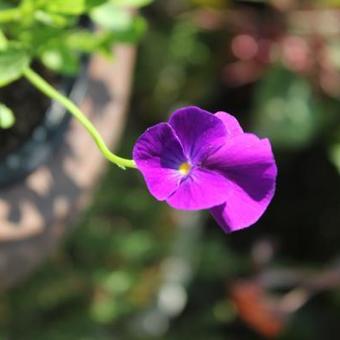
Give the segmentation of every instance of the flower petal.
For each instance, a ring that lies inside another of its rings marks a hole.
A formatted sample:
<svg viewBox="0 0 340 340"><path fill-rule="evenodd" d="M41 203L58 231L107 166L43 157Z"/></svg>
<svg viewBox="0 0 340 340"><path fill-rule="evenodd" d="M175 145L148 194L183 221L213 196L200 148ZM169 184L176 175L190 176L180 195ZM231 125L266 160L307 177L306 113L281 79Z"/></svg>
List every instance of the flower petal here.
<svg viewBox="0 0 340 340"><path fill-rule="evenodd" d="M169 205L176 209L189 210L194 210L207 209L225 202L228 188L228 183L224 176L216 172L214 172L204 169L198 168L194 168L188 176L184 178L176 191L166 200Z"/></svg>
<svg viewBox="0 0 340 340"><path fill-rule="evenodd" d="M182 177L178 169L181 164L187 161L184 155L182 147L171 126L167 123L160 123L150 128L140 136L135 145L133 151L133 158L136 163L138 169L142 172L148 188L151 194L159 200L164 200L177 189Z"/></svg>
<svg viewBox="0 0 340 340"><path fill-rule="evenodd" d="M274 195L277 170L270 143L267 139L260 139L254 135L250 134L243 134L230 139L226 145L221 148L207 159L204 165L209 169L217 171L225 176L229 183L228 193L225 204L211 209L212 214L223 229L228 232L248 227L259 219L266 209Z"/></svg>
<svg viewBox="0 0 340 340"><path fill-rule="evenodd" d="M214 115L219 118L223 123L227 131L228 136L230 137L242 134L243 132L243 130L238 121L236 118L228 113L221 111L218 112Z"/></svg>
<svg viewBox="0 0 340 340"><path fill-rule="evenodd" d="M197 107L191 106L175 111L171 116L168 123L173 127L183 147L184 153L190 160L192 164L196 164L206 157L206 155L217 149L224 144L227 133L223 123L218 117L208 112Z"/></svg>

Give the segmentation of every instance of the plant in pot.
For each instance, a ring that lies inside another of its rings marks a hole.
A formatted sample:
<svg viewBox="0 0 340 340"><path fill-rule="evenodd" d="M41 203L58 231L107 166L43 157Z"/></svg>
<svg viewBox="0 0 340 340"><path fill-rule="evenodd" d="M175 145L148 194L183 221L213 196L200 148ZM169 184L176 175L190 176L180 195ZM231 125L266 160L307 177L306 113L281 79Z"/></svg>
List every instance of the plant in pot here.
<svg viewBox="0 0 340 340"><path fill-rule="evenodd" d="M129 92L129 87L134 57L134 47L124 46L116 47L112 58L113 47L119 43L134 43L143 32L146 26L143 18L135 14L135 10L151 1L107 1L103 0L49 1L51 0L0 1L0 102L0 141L0 186L1 254L4 260L0 270L4 288L26 274L42 259L63 233L65 219L71 217L83 206L103 168L104 162L84 129L69 120L68 111L78 115L99 145L106 149L105 141L113 145L117 143L122 129ZM79 102L81 108L94 122L103 136L102 138L82 112L71 101ZM15 266L16 261L22 265Z"/></svg>
<svg viewBox="0 0 340 340"><path fill-rule="evenodd" d="M181 221L183 231L180 242L177 242L173 256L162 266L161 270L155 266L149 272L145 271L140 275L132 275L127 271L124 270L112 272L111 267L115 265L115 260L112 250L113 246L117 248L117 252L124 258L129 251L125 250L130 248L135 251L136 265L139 264L140 257L139 254L150 248L150 238L147 233L134 233L129 240L129 242L121 242L119 235L114 238L105 224L102 228L103 236L97 245L97 249L93 249L95 245L87 239L92 237L98 242L97 226L93 225L90 232L86 236L79 235L79 241L76 245L81 251L78 259L80 263L88 261L89 266L94 266L94 260L98 260L97 255L103 260L103 267L95 266L101 269L96 271L92 278L86 277L87 280L91 280L95 282L92 286L87 282L83 287L80 280L83 275L82 268L77 267L76 277L71 278L70 282L65 283L71 290L66 289L66 294L72 299L82 300L83 296L92 294L93 304L91 308L92 317L97 321L110 324L116 316L118 308L116 303L122 295L127 296L127 301L134 303L139 302L145 298L154 286L159 284L154 279L160 271L164 276L166 282L158 297L155 310L151 310L145 317L137 320L137 324L145 325L156 332L162 332L163 327L168 315L173 316L180 312L184 305L186 296L181 283L185 282L190 275L190 265L181 260L181 255L186 254L192 257L191 251L188 245L188 238L192 239L192 235L190 236L189 226L200 224L194 217L188 220L182 218ZM94 139L104 155L111 161L122 167L134 167L135 163L133 161L120 158L110 152L104 143L102 138L93 127L91 123L73 103L66 97L55 91L42 77L37 74L35 69L27 68L27 62L21 69L18 76L22 75L36 87L48 96L65 106L85 127ZM171 181L172 174L164 172L162 177L162 165L169 167L174 160L172 157L166 158L162 158L160 164L156 164L155 168L155 173L159 171L158 175L149 177L144 156L144 141L148 141L150 154L157 154L157 139L159 128L172 131L169 127L169 124L164 123L148 130L137 142L137 150L135 147L135 159L139 164L139 168L145 176L150 190L157 198L161 199L159 190L155 195L153 183L157 185ZM211 144L202 142L202 143L193 147L191 151L189 146L185 144L186 135L190 136L191 130L197 131L190 126L201 129L199 135L204 135L204 126L209 126L210 122L213 126L214 133L210 133L210 137L215 141L219 133L225 135L226 132L220 120L204 111L196 108L190 108L177 113L177 117L184 117L188 114L191 118L202 117L196 121L188 119L186 126L184 121L177 126L177 132L180 132L181 126L185 127L185 133L181 136L181 140L188 153L194 151L198 153L203 149L204 153ZM194 174L194 168L199 168L200 164L196 163L190 163L188 159L184 157L178 143L177 139L170 133L166 139L166 131L162 131L165 133L162 137L162 145L169 154L180 158L175 160L176 170L184 181L190 173ZM74 160L73 162L65 162L62 169L67 171L68 175L79 172L80 176L77 183L85 182L88 175L88 169L81 162L81 167L76 167ZM212 190L213 186L217 187L216 193L202 197L196 203L190 195L186 195L183 200L192 204L208 204L203 199L208 198L212 201L212 196L218 197L220 204L220 189L218 183L209 181L200 186ZM56 197L53 209L63 213L66 205L70 203L70 199L66 202L61 190L53 190L53 195ZM59 308L59 302L67 300L67 296L63 296L64 292L60 295L56 291L57 298L53 298L44 305L44 302L38 306L38 315L41 310L50 310L49 303ZM39 188L38 194L43 197L46 193L44 190L50 186L50 179L48 174L42 181L42 187L38 185L30 176L28 183L29 187ZM229 117L230 121L225 125L232 124L233 128L232 133L243 135L243 131L238 124L233 118L220 112L221 121L223 117ZM55 52L59 52L58 48L54 48L54 50L47 53L47 63L51 61L53 65L58 64L59 56L56 57ZM130 286L132 281L140 281L141 276L144 277L145 286L131 292ZM3 115L5 118L5 127L11 124L11 113L5 106ZM90 6L91 12L91 17L95 18L98 13L96 6L91 9L94 4L88 1L85 4ZM22 253L20 260L21 266L27 267L24 257L31 255L27 251ZM74 135L69 135L71 142L82 144L83 140ZM111 251L112 252L104 254L104 249L100 245L108 243ZM102 18L107 18L108 8L105 6L102 12L101 20L106 21ZM46 285L43 294L47 293L48 296L52 290L50 285ZM63 184L63 191L66 187L70 187L70 182L64 179ZM54 283L54 288L60 292L59 287L59 281L52 280ZM271 197L273 193L273 176L270 176ZM276 168L271 157L269 167L272 169ZM73 254L71 261L71 267L76 265L72 261L78 256ZM33 289L33 296L42 291L38 287L38 291ZM181 206L192 210L193 206L188 207L184 202ZM86 148L85 158L89 158L89 152ZM181 199L179 194L176 205L179 205ZM176 126L175 118L169 121ZM94 164L97 160L91 157L91 163ZM49 2L41 2L41 6L45 6ZM37 199L32 194L29 199ZM54 182L57 174L53 173ZM51 242L47 242L47 247L50 247ZM104 73L109 73L107 68ZM56 229L59 234L61 229ZM225 190L225 182L222 183ZM265 147L268 151L267 142ZM185 190L184 184L181 189ZM193 184L191 188L196 189ZM60 276L64 278L63 272ZM19 298L18 303L22 305ZM113 3L120 3L118 0ZM67 39L62 39L63 43ZM76 43L72 44L72 46L76 46ZM198 170L195 174L200 174ZM133 202L133 197L129 197ZM82 293L80 298L78 293ZM191 134L194 138L195 133ZM172 155L172 151L177 151L173 154ZM173 206L176 202L172 201ZM75 189L71 187L71 191ZM197 205L193 208L197 209ZM194 122L198 124L191 124Z"/></svg>

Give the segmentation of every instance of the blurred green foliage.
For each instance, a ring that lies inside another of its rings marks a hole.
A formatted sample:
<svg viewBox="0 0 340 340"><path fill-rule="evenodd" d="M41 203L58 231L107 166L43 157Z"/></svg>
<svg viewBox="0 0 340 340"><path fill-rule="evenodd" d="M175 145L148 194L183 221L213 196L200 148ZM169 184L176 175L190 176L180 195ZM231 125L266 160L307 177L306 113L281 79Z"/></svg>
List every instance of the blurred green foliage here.
<svg viewBox="0 0 340 340"><path fill-rule="evenodd" d="M313 91L312 87L307 79L299 76L290 71L279 66L272 66L267 72L257 87L254 98L254 129L259 135L268 137L276 147L285 148L303 148L314 140L314 139L338 113L336 112L339 102L334 100L318 98Z"/></svg>
<svg viewBox="0 0 340 340"><path fill-rule="evenodd" d="M38 59L47 67L56 72L68 75L73 75L79 70L80 60L83 53L102 52L108 56L112 55L112 47L114 43L124 41L136 41L145 29L145 21L132 12L132 10L147 5L150 1L133 0L125 2L114 0L77 0L73 1L59 0L22 0L17 2L7 1L2 1L2 8L0 12L0 26L2 38L9 40L8 47L3 44L0 53L0 59L6 58L6 67L0 67L0 83L2 87L20 76L24 66L32 59ZM99 26L96 31L89 20L84 20L85 16L90 17ZM9 76L7 69L13 70Z"/></svg>
<svg viewBox="0 0 340 340"><path fill-rule="evenodd" d="M93 200L93 205L84 215L75 230L62 249L47 262L29 281L7 293L2 294L0 304L0 334L6 338L27 339L111 339L111 326L126 329L125 318L141 311L152 304L161 281L160 268L162 261L168 254L174 234L173 222L164 206L155 207L153 200L143 188L135 172L127 172L123 177L112 168L104 180Z"/></svg>
<svg viewBox="0 0 340 340"><path fill-rule="evenodd" d="M2 0L0 4L0 87L5 86L18 79L22 76L23 72L33 61L42 63L45 67L57 73L67 76L74 76L80 71L80 67L84 54L101 53L108 57L112 57L114 43L122 42L134 42L140 38L146 29L146 21L136 13L137 9L150 3L150 0L131 0L127 1L111 0L22 0L18 1ZM8 127L8 124L0 124L0 128ZM6 113L8 118L8 111L1 110Z"/></svg>

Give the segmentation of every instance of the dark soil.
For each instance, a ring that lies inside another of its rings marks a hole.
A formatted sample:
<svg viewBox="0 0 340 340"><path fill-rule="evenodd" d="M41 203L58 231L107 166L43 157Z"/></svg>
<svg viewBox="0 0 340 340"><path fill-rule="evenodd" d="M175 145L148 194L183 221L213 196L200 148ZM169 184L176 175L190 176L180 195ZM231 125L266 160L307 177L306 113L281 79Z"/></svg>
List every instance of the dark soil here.
<svg viewBox="0 0 340 340"><path fill-rule="evenodd" d="M0 102L2 102L12 109L16 117L16 121L13 127L9 129L0 129L0 162L3 157L12 152L23 144L30 135L34 129L43 119L47 109L50 104L50 100L33 87L30 83L24 79L21 79L11 84L10 85L0 89ZM50 82L54 83L57 81L55 76L40 67L36 69L44 78Z"/></svg>

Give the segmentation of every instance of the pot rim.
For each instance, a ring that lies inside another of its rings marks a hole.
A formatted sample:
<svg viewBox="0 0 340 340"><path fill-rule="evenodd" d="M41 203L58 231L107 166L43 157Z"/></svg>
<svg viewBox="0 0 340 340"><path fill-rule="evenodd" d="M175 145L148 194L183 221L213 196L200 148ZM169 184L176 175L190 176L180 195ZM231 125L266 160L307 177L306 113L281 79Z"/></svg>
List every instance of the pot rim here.
<svg viewBox="0 0 340 340"><path fill-rule="evenodd" d="M7 154L0 158L0 189L8 187L25 179L28 175L36 170L40 166L45 163L52 154L58 147L63 138L71 120L71 116L63 106L50 100L50 105L43 115L41 122L34 128L28 137L21 141L19 145ZM78 75L74 77L63 77L58 87L59 91L65 94L75 103L80 103L85 96L87 84L85 80L88 66L88 60L84 60L81 65L80 71Z"/></svg>

